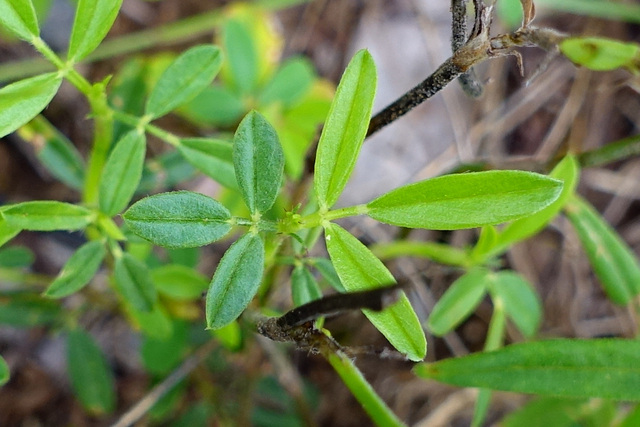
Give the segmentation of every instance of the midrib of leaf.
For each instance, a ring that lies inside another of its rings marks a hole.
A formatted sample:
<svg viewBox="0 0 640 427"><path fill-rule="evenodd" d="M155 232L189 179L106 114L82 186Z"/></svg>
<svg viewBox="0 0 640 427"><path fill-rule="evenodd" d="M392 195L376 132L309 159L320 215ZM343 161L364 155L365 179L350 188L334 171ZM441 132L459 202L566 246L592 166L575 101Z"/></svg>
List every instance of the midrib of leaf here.
<svg viewBox="0 0 640 427"><path fill-rule="evenodd" d="M364 66L364 61L358 76L358 80L356 85L356 89L353 93L350 104L353 104L353 99L355 99L360 92L360 88L362 85L362 81L364 77L364 73L361 71ZM348 148L347 145L349 144L341 143L335 160L339 160L344 152ZM340 175L332 172L329 182L328 189L330 190L334 188L334 182ZM348 125L351 121L351 118L354 114L354 110L353 105L350 106L346 122ZM349 126L345 126L342 131L340 138L340 142L344 141L345 134L346 134ZM357 159L357 155L350 164L354 164ZM361 145L360 141L357 145ZM335 168L338 162L336 162Z"/></svg>
<svg viewBox="0 0 640 427"><path fill-rule="evenodd" d="M134 156L129 155L126 161L126 167L125 172L131 169L132 162L134 161ZM119 174L118 179L117 177L118 184L117 188L122 187L122 182L124 182L126 177L126 173L122 173L124 174ZM110 209L113 202L116 198L117 192L113 191L109 199L109 203L108 204ZM132 152L136 152L139 141L135 141L137 142L131 147L133 148ZM138 137L139 135L135 136Z"/></svg>

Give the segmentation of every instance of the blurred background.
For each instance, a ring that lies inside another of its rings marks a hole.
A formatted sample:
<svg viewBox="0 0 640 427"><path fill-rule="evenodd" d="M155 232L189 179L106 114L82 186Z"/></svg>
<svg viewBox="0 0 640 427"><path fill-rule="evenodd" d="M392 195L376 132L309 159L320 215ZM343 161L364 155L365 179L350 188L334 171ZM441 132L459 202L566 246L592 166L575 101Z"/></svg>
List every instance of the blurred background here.
<svg viewBox="0 0 640 427"><path fill-rule="evenodd" d="M361 204L399 185L439 175L457 168L480 169L511 168L548 172L548 165L565 151L583 152L637 133L640 122L639 82L623 71L594 72L579 68L560 57L547 61L547 53L537 48L519 49L524 61L523 77L513 56L492 59L475 68L485 86L482 98L469 98L455 82L421 106L366 140L354 174L339 205ZM137 425L203 425L288 425L364 426L371 422L330 366L319 357L255 341L248 331L242 352L216 347L172 393ZM360 48L370 49L379 72L374 114L421 81L450 55L450 2L421 0L319 0L307 1L262 1L265 23L278 38L280 49L273 62L304 54L327 85L336 84L351 56ZM100 416L88 415L73 397L67 377L64 341L53 327L0 325L0 351L11 368L12 380L0 390L0 426L110 426L177 365L158 376L148 372L140 358L141 339L122 318L101 310L83 319L115 371L118 396L116 412ZM562 216L543 232L513 248L500 261L520 273L536 287L544 305L543 337L630 337L637 333L631 313L606 299L572 230ZM151 29L133 52L109 54L80 66L80 72L94 82L120 71L132 57L157 57L165 51L179 52L195 44L218 40L218 25L214 23L174 38L163 38L163 26L232 6L232 2L187 0L126 0L107 41ZM415 378L409 364L365 356L356 361L375 389L404 421L419 426L469 425L475 393ZM632 157L606 167L585 168L579 189L637 253L640 243L638 158ZM0 140L0 204L45 199L78 202L79 194L51 176L38 160L36 144L15 133ZM538 0L535 24L577 35L599 35L638 43L640 15L602 16L602 9L558 5ZM43 289L83 240L77 233L22 233L12 242L33 252L25 286ZM396 277L418 281L411 298L418 314L423 317L460 272L423 259L401 258L388 263ZM85 155L92 137L87 100L65 83L43 115ZM470 319L445 339L428 336L430 361L481 350L492 309L487 299ZM438 232L421 230L401 231L361 217L341 223L367 244L390 241L402 233L410 233L412 238L448 243L462 248L477 241L477 230ZM357 312L331 321L330 330L344 345L385 347L385 339ZM35 52L26 44L0 35L0 85L30 74ZM43 38L57 51L66 47L75 7L72 1L55 0L44 6ZM217 196L220 189L210 178L177 168L153 176L148 192L180 188ZM491 33L513 31L520 23L518 1L500 1ZM488 421L491 425L525 403L527 396L495 392ZM215 127L200 127L178 114L162 119L160 126L180 135L204 136L214 132ZM228 242L205 247L197 268L209 278ZM151 140L148 155L161 155L172 148ZM14 279L0 276L0 287L7 289L17 286ZM514 329L506 342L522 339ZM286 308L286 295L274 298ZM196 321L184 328L195 329L203 324Z"/></svg>

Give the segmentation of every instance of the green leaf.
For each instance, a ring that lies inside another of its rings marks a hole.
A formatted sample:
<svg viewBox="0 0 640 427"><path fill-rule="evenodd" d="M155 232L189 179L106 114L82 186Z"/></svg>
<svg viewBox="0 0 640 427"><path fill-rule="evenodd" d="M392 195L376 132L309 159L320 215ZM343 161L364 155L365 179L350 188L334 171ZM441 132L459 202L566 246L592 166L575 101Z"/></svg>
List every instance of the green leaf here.
<svg viewBox="0 0 640 427"><path fill-rule="evenodd" d="M236 124L246 112L246 108L240 96L232 92L230 88L215 86L216 85L207 87L194 98L179 109L178 113L185 117L189 120L201 126L213 126L226 128Z"/></svg>
<svg viewBox="0 0 640 427"><path fill-rule="evenodd" d="M640 352L640 342L636 340L614 339L558 339L545 341L514 344L493 352L478 353L467 356L445 360L431 364L420 364L413 369L418 376L462 387L479 387L507 391L566 397L595 397L620 400L640 401L640 367L637 363L637 356Z"/></svg>
<svg viewBox="0 0 640 427"><path fill-rule="evenodd" d="M520 427L524 425L531 427L575 427L577 426L574 414L582 402L575 399L568 399L552 397L542 397L530 401L516 411L511 413L501 421L500 425L507 427Z"/></svg>
<svg viewBox="0 0 640 427"><path fill-rule="evenodd" d="M61 308L58 303L48 300L46 300L35 294L23 292L17 292L13 293L0 294L0 324L13 326L19 328L31 328L37 326L44 326L53 324L61 319Z"/></svg>
<svg viewBox="0 0 640 427"><path fill-rule="evenodd" d="M33 118L47 106L57 91L63 79L57 71L52 73L44 74L18 81L0 89L0 137L3 137L19 128Z"/></svg>
<svg viewBox="0 0 640 427"><path fill-rule="evenodd" d="M9 226L26 230L39 231L68 230L76 230L84 228L95 218L95 214L90 210L80 206L61 202L51 201L29 201L0 208L0 210Z"/></svg>
<svg viewBox="0 0 640 427"><path fill-rule="evenodd" d="M233 147L229 142L217 139L201 138L181 139L178 149L183 156L194 166L199 170L221 184L228 188L234 189L238 189L238 185L235 174L232 157Z"/></svg>
<svg viewBox="0 0 640 427"><path fill-rule="evenodd" d="M0 267L9 268L22 268L30 266L35 261L35 256L31 250L23 246L12 246L4 249L0 249Z"/></svg>
<svg viewBox="0 0 640 427"><path fill-rule="evenodd" d="M241 190L244 201L252 214L267 212L274 203L279 191L283 179L284 157L276 132L266 119L255 110L247 114L238 127L234 137L233 152L233 160L236 177Z"/></svg>
<svg viewBox="0 0 640 427"><path fill-rule="evenodd" d="M157 302L151 311L141 311L136 309L130 304L125 305L127 311L134 320L133 324L137 324L146 336L161 340L168 339L172 334L174 325L171 319L162 305Z"/></svg>
<svg viewBox="0 0 640 427"><path fill-rule="evenodd" d="M83 244L67 261L59 274L44 293L44 296L52 298L61 298L77 292L89 282L98 270L106 254L104 243L100 241L94 241Z"/></svg>
<svg viewBox="0 0 640 427"><path fill-rule="evenodd" d="M141 358L147 372L158 376L168 374L171 370L177 366L184 357L188 347L188 324L184 322L174 322L171 335L165 339L161 339L145 336L140 349Z"/></svg>
<svg viewBox="0 0 640 427"><path fill-rule="evenodd" d="M139 311L148 312L152 310L157 298L157 294L148 269L145 264L135 258L130 254L124 253L121 258L116 260L114 270L114 277L117 288L125 301L132 305L132 307Z"/></svg>
<svg viewBox="0 0 640 427"><path fill-rule="evenodd" d="M563 188L558 198L546 207L532 215L514 221L506 226L499 234L494 246L503 249L516 242L521 241L536 234L542 229L558 214L574 193L579 180L579 176L580 172L578 163L573 155L568 155L562 159L550 173L550 177L564 182Z"/></svg>
<svg viewBox="0 0 640 427"><path fill-rule="evenodd" d="M328 355L328 360L331 365L339 375L345 384L361 404L363 408L375 423L380 426L399 427L404 425L390 409L373 389L355 365L353 361L341 352L336 354L332 353Z"/></svg>
<svg viewBox="0 0 640 427"><path fill-rule="evenodd" d="M232 85L241 93L245 94L251 92L255 86L258 80L258 54L250 31L246 28L244 24L234 19L227 19L223 26L223 41L224 49L228 59L228 63L230 70L230 76Z"/></svg>
<svg viewBox="0 0 640 427"><path fill-rule="evenodd" d="M222 53L218 47L211 45L199 45L191 48L176 58L163 73L151 92L147 101L144 113L154 119L166 114L192 99L212 82L214 78L219 71L222 63Z"/></svg>
<svg viewBox="0 0 640 427"><path fill-rule="evenodd" d="M79 0L77 7L68 50L68 58L73 62L77 62L81 60L93 51L102 41L110 29L118 13L123 0Z"/></svg>
<svg viewBox="0 0 640 427"><path fill-rule="evenodd" d="M228 210L217 201L201 194L184 191L179 191L159 194L142 199L130 207L123 215L126 224L132 232L158 245L168 247L193 247L206 245L223 237L230 231L231 227L229 223L231 216Z"/></svg>
<svg viewBox="0 0 640 427"><path fill-rule="evenodd" d="M628 304L632 298L640 293L640 267L637 259L631 249L621 238L588 203L576 195L570 201L566 206L565 211L576 231L584 249L596 274L610 299L617 304Z"/></svg>
<svg viewBox="0 0 640 427"><path fill-rule="evenodd" d="M627 43L611 39L592 37L571 37L563 40L559 46L562 53L573 62L586 67L592 70L599 71L611 70L622 67L628 67L632 69L637 69L640 58L640 45L633 43Z"/></svg>
<svg viewBox="0 0 640 427"><path fill-rule="evenodd" d="M510 271L501 271L501 272L490 274L487 281L488 289L495 304L497 304L497 300L501 300L507 315L511 318L521 332L528 338L534 337L540 325L542 318L542 305L538 296L530 284L517 273Z"/></svg>
<svg viewBox="0 0 640 427"><path fill-rule="evenodd" d="M260 236L251 233L247 233L235 242L226 252L219 263L212 280L206 298L206 316L208 329L218 329L228 324L237 318L247 306L256 293L262 279L265 252L263 242Z"/></svg>
<svg viewBox="0 0 640 427"><path fill-rule="evenodd" d="M394 278L382 263L359 240L342 228L335 224L330 223L325 226L325 242L332 262L344 287L348 291L359 291L388 285L395 282ZM362 311L372 323L389 341L397 350L407 355L410 360L418 361L423 359L426 354L426 340L418 318L405 295L396 303L381 312L366 310Z"/></svg>
<svg viewBox="0 0 640 427"><path fill-rule="evenodd" d="M334 267L330 260L326 258L311 258L310 261L311 265L316 269L330 286L334 289L339 292L346 292L346 290L342 284L338 275L336 272Z"/></svg>
<svg viewBox="0 0 640 427"><path fill-rule="evenodd" d="M142 176L146 146L145 134L136 130L132 130L121 138L110 153L104 167L100 182L99 201L100 210L108 216L112 216L120 212L126 207L133 196Z"/></svg>
<svg viewBox="0 0 640 427"><path fill-rule="evenodd" d="M84 170L85 166L82 158L79 152L69 139L59 131L40 114L32 120L17 130L21 138L28 142L36 148L36 155L45 168L55 177L70 187L77 190L82 190L84 183Z"/></svg>
<svg viewBox="0 0 640 427"><path fill-rule="evenodd" d="M456 280L447 290L435 305L429 317L427 325L434 335L441 336L450 332L470 316L481 302L486 293L489 271L483 268L477 268L471 270Z"/></svg>
<svg viewBox="0 0 640 427"><path fill-rule="evenodd" d="M319 205L321 210L330 208L337 200L345 186L352 172L359 154L361 146L366 134L373 104L376 87L376 71L374 62L368 51L362 49L353 57L343 75L337 89L326 120L318 145L315 165L314 186Z"/></svg>
<svg viewBox="0 0 640 427"><path fill-rule="evenodd" d="M1 386L7 383L9 379L10 375L9 368L6 362L2 356L0 356L0 386Z"/></svg>
<svg viewBox="0 0 640 427"><path fill-rule="evenodd" d="M375 199L367 205L369 216L381 222L404 227L450 230L497 224L533 214L556 200L562 190L562 182L539 174L521 171L488 171L482 172L447 175L430 179L400 187Z"/></svg>
<svg viewBox="0 0 640 427"><path fill-rule="evenodd" d="M16 226L10 225L4 217L0 208L0 246L5 244L18 234L21 230L21 228Z"/></svg>
<svg viewBox="0 0 640 427"><path fill-rule="evenodd" d="M302 265L297 265L293 270L291 276L291 281L292 297L294 306L299 306L322 297L322 294L318 285L315 279L309 270Z"/></svg>
<svg viewBox="0 0 640 427"><path fill-rule="evenodd" d="M293 105L305 95L312 85L315 75L313 66L308 59L301 57L294 57L286 60L278 70L270 82L268 82L260 95L259 100L261 104L266 105L275 102L280 102L286 107Z"/></svg>
<svg viewBox="0 0 640 427"><path fill-rule="evenodd" d="M192 268L176 264L168 264L156 268L151 271L151 278L157 290L161 293L172 298L179 300L194 300L200 298L209 285L207 278Z"/></svg>
<svg viewBox="0 0 640 427"><path fill-rule="evenodd" d="M85 409L94 414L103 414L112 412L115 408L116 396L113 374L102 352L89 334L80 329L69 331L67 339L67 365L72 387L76 396L80 401Z"/></svg>
<svg viewBox="0 0 640 427"><path fill-rule="evenodd" d="M640 405L636 405L626 416L622 422L622 423L617 426L619 427L632 427L636 426L640 424Z"/></svg>
<svg viewBox="0 0 640 427"><path fill-rule="evenodd" d="M18 37L29 42L34 38L39 36L39 29L38 22L34 7L30 0L0 0L0 23L6 28Z"/></svg>
<svg viewBox="0 0 640 427"><path fill-rule="evenodd" d="M398 240L390 242L380 243L371 247L372 252L378 257L383 260L406 256L426 258L430 259L439 263L458 266L463 266L468 263L467 254L464 250L443 243L403 240Z"/></svg>

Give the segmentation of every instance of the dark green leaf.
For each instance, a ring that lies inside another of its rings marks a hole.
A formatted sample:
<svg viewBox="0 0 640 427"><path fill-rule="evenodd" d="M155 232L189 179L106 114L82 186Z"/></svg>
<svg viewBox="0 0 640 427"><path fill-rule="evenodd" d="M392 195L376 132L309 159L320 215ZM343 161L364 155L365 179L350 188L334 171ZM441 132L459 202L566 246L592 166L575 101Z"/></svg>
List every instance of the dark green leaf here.
<svg viewBox="0 0 640 427"><path fill-rule="evenodd" d="M637 358L640 353L640 341L620 339L558 339L545 341L514 344L493 352L478 353L458 358L444 360L433 364L419 364L414 370L418 376L432 379L449 384L465 387L479 387L499 390L567 397L598 397L608 399L629 400L640 401L640 367L637 363Z"/></svg>
<svg viewBox="0 0 640 427"><path fill-rule="evenodd" d="M259 235L248 233L235 242L226 252L218 265L208 291L206 301L206 307L207 329L218 329L228 324L237 318L247 306L256 293L260 284L264 267L264 257L265 253L263 241Z"/></svg>
<svg viewBox="0 0 640 427"><path fill-rule="evenodd" d="M21 328L31 328L37 326L43 326L52 324L57 321L61 320L61 307L55 302L43 299L38 295L27 293L10 293L8 294L0 294L0 324Z"/></svg>
<svg viewBox="0 0 640 427"><path fill-rule="evenodd" d="M315 279L309 270L302 265L298 265L293 270L291 276L292 297L294 306L299 306L320 298L322 294Z"/></svg>
<svg viewBox="0 0 640 427"><path fill-rule="evenodd" d="M128 302L134 308L139 311L148 312L152 310L157 298L157 294L148 269L145 264L138 260L128 253L124 253L115 263L114 274L115 281L117 288L124 300Z"/></svg>
<svg viewBox="0 0 640 427"><path fill-rule="evenodd" d="M284 156L276 132L266 119L256 111L251 111L241 122L234 137L233 152L233 160L236 177L246 204L252 214L267 212L274 203L279 191L282 182L284 163Z"/></svg>
<svg viewBox="0 0 640 427"><path fill-rule="evenodd" d="M93 277L99 268L106 254L104 243L100 241L93 241L85 244L78 249L69 259L57 277L44 293L44 296L55 298L61 298L76 292L86 285Z"/></svg>
<svg viewBox="0 0 640 427"><path fill-rule="evenodd" d="M15 268L28 267L33 263L35 256L31 250L23 246L12 246L4 249L0 249L0 267L9 268Z"/></svg>
<svg viewBox="0 0 640 427"><path fill-rule="evenodd" d="M149 62L141 57L133 57L120 65L118 70L112 79L109 83L109 88L108 99L109 103L115 110L137 116L142 116L144 111L145 97L148 91L147 84L152 66ZM113 127L113 141L117 141L121 139L124 134L130 130L131 126L114 120Z"/></svg>
<svg viewBox="0 0 640 427"><path fill-rule="evenodd" d="M382 263L359 240L336 224L330 223L325 228L325 242L332 262L344 287L348 291L359 291L389 285L395 282L394 278ZM366 310L362 311L372 323L389 341L397 350L407 355L410 360L418 361L423 359L426 354L426 340L421 325L406 296L404 294L397 303L380 312Z"/></svg>
<svg viewBox="0 0 640 427"><path fill-rule="evenodd" d="M63 79L57 71L52 73L44 74L22 80L8 85L0 89L0 137L3 137L19 128L33 118L47 106L57 91Z"/></svg>
<svg viewBox="0 0 640 427"><path fill-rule="evenodd" d="M36 154L39 160L52 175L70 187L77 190L82 190L84 183L84 170L85 166L82 157L74 145L69 140L41 115L39 115L18 130L20 136L31 144L36 148Z"/></svg>
<svg viewBox="0 0 640 427"><path fill-rule="evenodd" d="M177 57L174 61L163 73L150 94L145 109L145 114L155 119L166 114L192 99L213 81L222 64L222 54L219 48L212 45L199 45L191 48Z"/></svg>
<svg viewBox="0 0 640 427"><path fill-rule="evenodd" d="M192 406L177 419L170 424L170 427L206 427L209 421L213 417L215 408L211 404L201 401Z"/></svg>
<svg viewBox="0 0 640 427"><path fill-rule="evenodd" d="M0 23L10 31L23 40L30 41L35 37L39 37L39 29L38 22L34 7L30 0L0 0Z"/></svg>
<svg viewBox="0 0 640 427"><path fill-rule="evenodd" d="M488 276L491 272L482 268L477 268L470 271L456 280L446 291L434 307L429 317L428 323L428 327L436 336L441 336L452 331L470 315L474 312L486 293Z"/></svg>
<svg viewBox="0 0 640 427"><path fill-rule="evenodd" d="M171 262L180 265L195 269L198 264L200 257L200 253L201 251L197 248L176 248L172 249L167 249L166 251L169 258Z"/></svg>
<svg viewBox="0 0 640 427"><path fill-rule="evenodd" d="M313 67L308 59L301 57L294 57L286 60L278 70L272 80L267 83L259 98L260 103L265 105L275 102L279 102L288 107L300 100L310 88L313 82L315 75Z"/></svg>
<svg viewBox="0 0 640 427"><path fill-rule="evenodd" d="M183 191L158 194L145 198L135 203L123 214L126 224L132 232L158 245L168 247L193 247L206 245L221 238L229 232L232 227L229 223L231 216L228 210L217 201L201 194Z"/></svg>
<svg viewBox="0 0 640 427"><path fill-rule="evenodd" d="M153 193L176 186L186 181L195 177L197 173L197 169L190 164L177 150L173 151L168 151L162 154L149 159L145 163L141 180L137 190L138 195Z"/></svg>
<svg viewBox="0 0 640 427"><path fill-rule="evenodd" d="M238 184L235 175L232 156L233 150L232 144L226 141L217 139L195 138L181 140L178 150L187 160L199 170L218 182L228 188L234 189L238 189Z"/></svg>
<svg viewBox="0 0 640 427"><path fill-rule="evenodd" d="M449 230L496 224L512 220L532 214L547 206L557 199L562 189L562 182L535 173L520 171L489 171L481 172L447 175L403 186L381 196L368 204L368 215L381 222L404 227Z"/></svg>
<svg viewBox="0 0 640 427"><path fill-rule="evenodd" d="M142 176L146 146L145 134L136 130L132 130L119 141L109 155L103 170L100 181L99 204L101 211L107 215L112 216L120 212L126 207L133 196Z"/></svg>
<svg viewBox="0 0 640 427"><path fill-rule="evenodd" d="M362 49L351 60L340 81L318 144L315 166L314 186L320 209L328 209L336 202L348 180L354 167L367 130L376 89L376 71L374 62L368 51Z"/></svg>
<svg viewBox="0 0 640 427"><path fill-rule="evenodd" d="M248 93L252 91L256 84L258 79L258 55L255 44L249 29L241 22L233 19L229 19L225 21L223 28L223 43L226 55L227 55L231 82L241 93Z"/></svg>
<svg viewBox="0 0 640 427"><path fill-rule="evenodd" d="M639 425L640 425L640 405L636 405L627 415L620 425L617 426L619 427L635 427Z"/></svg>
<svg viewBox="0 0 640 427"><path fill-rule="evenodd" d="M9 368L6 362L2 356L0 356L0 386L1 386L8 382L10 375Z"/></svg>
<svg viewBox="0 0 640 427"><path fill-rule="evenodd" d="M640 293L640 267L634 253L622 239L588 203L575 195L566 206L565 210L569 219L573 225L594 270L610 299L618 304L627 304L632 298Z"/></svg>
<svg viewBox="0 0 640 427"><path fill-rule="evenodd" d="M167 339L160 339L145 336L142 342L140 351L143 364L148 372L155 375L163 375L168 374L171 370L177 366L184 357L188 347L188 325L184 322L174 322L172 334Z"/></svg>
<svg viewBox="0 0 640 427"><path fill-rule="evenodd" d="M200 298L207 289L209 282L206 277L191 268L185 266L174 264L168 264L151 270L151 276L152 280L159 292L172 298L180 300L194 300Z"/></svg>
<svg viewBox="0 0 640 427"><path fill-rule="evenodd" d="M488 276L488 288L495 305L497 300L501 300L507 314L513 321L521 332L528 338L534 337L542 320L542 305L538 296L530 284L517 273L510 271L502 271Z"/></svg>
<svg viewBox="0 0 640 427"><path fill-rule="evenodd" d="M76 62L80 61L94 50L102 41L110 29L118 13L123 0L79 0L70 39L68 53L68 57L71 61Z"/></svg>
<svg viewBox="0 0 640 427"><path fill-rule="evenodd" d="M77 329L69 332L67 339L67 366L73 390L85 409L95 414L102 414L109 413L114 410L116 401L115 387L113 374L102 352L89 334L81 330Z"/></svg>
<svg viewBox="0 0 640 427"><path fill-rule="evenodd" d="M31 201L2 207L0 210L9 226L26 230L41 231L66 230L75 230L84 228L95 218L95 214L89 210L83 207L66 203L51 201Z"/></svg>

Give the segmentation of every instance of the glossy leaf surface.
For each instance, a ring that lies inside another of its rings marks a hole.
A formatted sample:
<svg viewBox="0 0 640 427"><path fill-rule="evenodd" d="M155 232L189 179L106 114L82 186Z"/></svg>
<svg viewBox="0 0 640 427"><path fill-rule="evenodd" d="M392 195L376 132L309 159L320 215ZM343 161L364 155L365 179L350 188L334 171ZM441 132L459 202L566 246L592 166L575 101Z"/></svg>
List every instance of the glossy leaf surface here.
<svg viewBox="0 0 640 427"><path fill-rule="evenodd" d="M355 237L342 228L335 224L329 224L325 229L325 242L332 262L344 287L348 291L359 291L388 285L394 283L395 279L378 258ZM426 340L419 321L406 296L402 295L398 302L380 312L366 310L362 311L372 323L389 341L397 350L405 354L412 360L422 360L426 354Z"/></svg>
<svg viewBox="0 0 640 427"><path fill-rule="evenodd" d="M43 110L49 103L56 93L62 81L62 77L57 72L53 72L25 79L8 85L0 89L0 137L3 137L19 128L30 120Z"/></svg>
<svg viewBox="0 0 640 427"><path fill-rule="evenodd" d="M361 50L353 57L343 75L337 89L326 120L318 145L315 164L314 187L318 202L321 209L328 209L337 201L345 186L352 172L359 154L361 146L367 131L375 94L377 81L375 65L371 56L367 50Z"/></svg>
<svg viewBox="0 0 640 427"><path fill-rule="evenodd" d="M75 62L80 61L93 51L101 42L109 31L119 12L122 0L79 0L77 5L75 18L72 30L69 44L68 57Z"/></svg>
<svg viewBox="0 0 640 427"><path fill-rule="evenodd" d="M260 236L248 233L235 242L225 253L216 270L210 285L206 300L206 307L207 329L219 329L235 320L247 306L256 293L260 284L264 267L264 257L265 253L263 241Z"/></svg>
<svg viewBox="0 0 640 427"><path fill-rule="evenodd" d="M230 213L222 204L202 194L184 191L163 193L142 199L130 207L123 216L128 227L136 234L158 245L168 247L193 247L206 245L221 238L229 232L231 228L229 221L231 217Z"/></svg>
<svg viewBox="0 0 640 427"><path fill-rule="evenodd" d="M477 227L485 225L497 224L535 213L557 199L562 188L560 181L535 173L520 171L489 171L481 172L447 175L407 185L396 189L379 197L368 204L368 215L381 222L404 227L448 230Z"/></svg>
<svg viewBox="0 0 640 427"><path fill-rule="evenodd" d="M95 214L89 210L81 206L61 202L51 201L30 201L0 208L0 210L9 226L26 230L41 231L66 230L75 230L83 228L89 224L94 218Z"/></svg>
<svg viewBox="0 0 640 427"><path fill-rule="evenodd" d="M38 22L35 10L31 0L0 0L0 23L10 31L21 39L29 41L34 37L39 36L39 29Z"/></svg>

